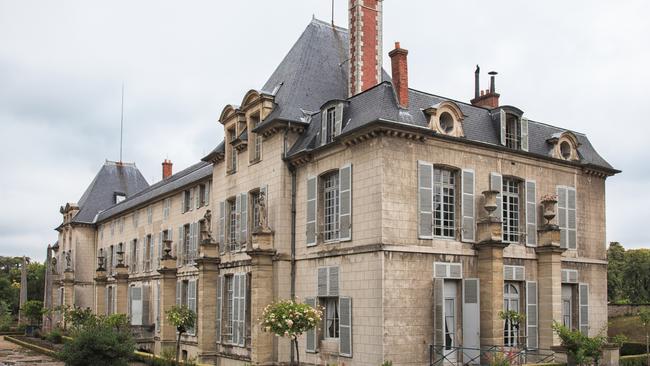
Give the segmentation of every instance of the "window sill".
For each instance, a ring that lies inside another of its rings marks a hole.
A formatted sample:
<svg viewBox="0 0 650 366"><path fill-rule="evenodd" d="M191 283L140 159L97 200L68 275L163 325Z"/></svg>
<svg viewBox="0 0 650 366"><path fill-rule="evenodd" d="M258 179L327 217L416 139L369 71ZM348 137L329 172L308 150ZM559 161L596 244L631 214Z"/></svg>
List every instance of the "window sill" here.
<svg viewBox="0 0 650 366"><path fill-rule="evenodd" d="M263 160L261 158L257 158L253 160L250 160L249 162L249 166L251 166L259 163Z"/></svg>
<svg viewBox="0 0 650 366"><path fill-rule="evenodd" d="M231 175L236 173L238 171L235 169L229 169L226 171L226 175Z"/></svg>

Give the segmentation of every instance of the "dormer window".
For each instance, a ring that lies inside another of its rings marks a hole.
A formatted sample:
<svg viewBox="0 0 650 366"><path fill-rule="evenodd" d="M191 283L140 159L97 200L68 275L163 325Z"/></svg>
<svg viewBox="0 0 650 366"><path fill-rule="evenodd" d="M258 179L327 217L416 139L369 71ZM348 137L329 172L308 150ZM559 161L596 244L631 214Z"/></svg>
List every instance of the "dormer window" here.
<svg viewBox="0 0 650 366"><path fill-rule="evenodd" d="M493 118L500 128L500 143L501 145L511 149L518 150L529 151L528 130L528 119L522 116L524 112L513 106L503 106L493 111Z"/></svg>
<svg viewBox="0 0 650 366"><path fill-rule="evenodd" d="M570 131L566 131L564 132L554 134L551 138L547 139L547 143L551 144L552 148L550 152L550 155L555 158L570 161L576 161L581 160L577 150L580 145L575 134Z"/></svg>
<svg viewBox="0 0 650 366"><path fill-rule="evenodd" d="M115 196L115 204L117 204L125 200L126 196L125 194L121 193L115 193L114 198Z"/></svg>
<svg viewBox="0 0 650 366"><path fill-rule="evenodd" d="M506 147L514 149L520 149L521 145L521 141L520 128L518 119L514 116L508 115L506 119L506 132L505 130Z"/></svg>
<svg viewBox="0 0 650 366"><path fill-rule="evenodd" d="M332 101L325 104L321 109L321 144L324 145L333 142L336 137L341 134L343 114L343 101Z"/></svg>
<svg viewBox="0 0 650 366"><path fill-rule="evenodd" d="M572 153L572 148L569 142L568 141L564 141L560 143L560 153L562 157L566 160L570 160Z"/></svg>
<svg viewBox="0 0 650 366"><path fill-rule="evenodd" d="M464 116L458 105L456 103L449 101L443 101L428 108L423 111L428 116L429 122L429 127L437 133L443 135L458 137L463 137L464 135L463 127L462 123Z"/></svg>
<svg viewBox="0 0 650 366"><path fill-rule="evenodd" d="M326 114L326 137L325 142L328 143L332 142L334 137L336 136L336 128L335 124L336 118L336 109L335 107L331 107L327 109Z"/></svg>

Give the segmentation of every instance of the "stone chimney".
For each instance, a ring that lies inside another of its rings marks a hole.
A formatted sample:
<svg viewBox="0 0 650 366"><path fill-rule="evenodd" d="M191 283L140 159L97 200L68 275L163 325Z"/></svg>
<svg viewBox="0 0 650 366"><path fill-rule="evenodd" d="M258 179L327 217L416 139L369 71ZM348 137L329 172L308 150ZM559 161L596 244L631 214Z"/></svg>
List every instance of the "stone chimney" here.
<svg viewBox="0 0 650 366"><path fill-rule="evenodd" d="M349 32L350 36L349 45L349 97L362 92L378 84L382 81L382 0L349 0Z"/></svg>
<svg viewBox="0 0 650 366"><path fill-rule="evenodd" d="M409 103L408 80L408 71L407 58L408 52L406 49L402 49L399 42L395 42L395 49L390 52L389 55L391 59L392 80L397 97L399 105L404 108L408 108Z"/></svg>
<svg viewBox="0 0 650 366"><path fill-rule="evenodd" d="M163 180L168 178L172 176L172 167L173 165L171 161L167 159L165 159L162 164L162 176Z"/></svg>
<svg viewBox="0 0 650 366"><path fill-rule="evenodd" d="M496 93L495 88L495 77L498 73L494 71L489 72L490 78L490 88L484 91L480 89L479 81L480 77L480 69L478 65L475 71L475 93L474 97L471 101L471 105L493 109L499 107L499 100L500 94Z"/></svg>

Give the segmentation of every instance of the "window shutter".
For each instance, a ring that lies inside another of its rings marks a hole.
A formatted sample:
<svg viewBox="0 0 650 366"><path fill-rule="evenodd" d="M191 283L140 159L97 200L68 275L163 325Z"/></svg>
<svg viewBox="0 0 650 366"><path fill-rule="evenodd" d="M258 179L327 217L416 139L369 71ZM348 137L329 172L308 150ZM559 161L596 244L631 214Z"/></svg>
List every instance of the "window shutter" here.
<svg viewBox="0 0 650 366"><path fill-rule="evenodd" d="M133 295L132 297L133 287L131 286L128 287L127 296L127 315L130 316L132 311L132 301ZM133 320L131 318L131 324L133 324Z"/></svg>
<svg viewBox="0 0 650 366"><path fill-rule="evenodd" d="M352 206L351 189L352 169L350 164L349 164L342 167L339 172L340 207L339 214L339 237L340 241L347 241L351 240L351 224L352 226L351 217L351 204ZM337 112L337 120L338 118L338 110Z"/></svg>
<svg viewBox="0 0 650 366"><path fill-rule="evenodd" d="M239 299L240 295L240 277L237 273L233 277L233 282L232 315L232 344L239 344L239 319L240 309L239 311L240 303Z"/></svg>
<svg viewBox="0 0 650 366"><path fill-rule="evenodd" d="M219 250L222 255L225 253L226 244L225 239L225 203L226 202L223 201L219 202Z"/></svg>
<svg viewBox="0 0 650 366"><path fill-rule="evenodd" d="M531 180L527 180L526 183L526 242L527 246L537 246L537 211L536 190L536 182Z"/></svg>
<svg viewBox="0 0 650 366"><path fill-rule="evenodd" d="M142 308L143 306L142 313L142 323L143 325L147 325L151 324L150 315L150 300L151 295L150 290L150 285L148 284L143 284L142 289L143 289L142 300Z"/></svg>
<svg viewBox="0 0 650 366"><path fill-rule="evenodd" d="M186 262L190 262L194 257L195 239L195 223L190 223L189 230L190 230L189 234L188 253L186 253Z"/></svg>
<svg viewBox="0 0 650 366"><path fill-rule="evenodd" d="M560 229L560 244L561 248L567 248L568 241L567 222L567 188L562 186L557 186L558 207L558 211L557 215L558 225Z"/></svg>
<svg viewBox="0 0 650 366"><path fill-rule="evenodd" d="M317 203L317 177L311 177L307 179L307 186L306 229L306 246L316 245L317 241L316 229L317 219L316 221Z"/></svg>
<svg viewBox="0 0 650 366"><path fill-rule="evenodd" d="M222 338L222 309L224 282L225 277L222 274L217 282L217 291L216 314L216 342L221 344Z"/></svg>
<svg viewBox="0 0 650 366"><path fill-rule="evenodd" d="M317 333L316 328L312 328L306 332L306 336L305 349L307 353L315 353L317 348ZM316 301L315 297L305 298L305 303L313 308L316 308Z"/></svg>
<svg viewBox="0 0 650 366"><path fill-rule="evenodd" d="M338 296L339 294L339 267L328 267L328 289L327 291L329 296Z"/></svg>
<svg viewBox="0 0 650 366"><path fill-rule="evenodd" d="M204 202L205 206L209 206L210 204L211 183L210 181L206 183L205 190Z"/></svg>
<svg viewBox="0 0 650 366"><path fill-rule="evenodd" d="M506 114L505 112L502 108L499 112L500 126L500 141L501 145L505 146L506 144Z"/></svg>
<svg viewBox="0 0 650 366"><path fill-rule="evenodd" d="M239 275L240 279L240 304L239 308L240 312L239 317L239 325L240 329L239 338L240 336L239 345L244 348L246 341L246 315L247 293L247 273L242 273Z"/></svg>
<svg viewBox="0 0 650 366"><path fill-rule="evenodd" d="M157 265L158 269L160 267L161 259L163 255L163 247L164 245L162 236L162 232L159 232L157 236L158 255L157 256Z"/></svg>
<svg viewBox="0 0 650 366"><path fill-rule="evenodd" d="M526 332L527 338L527 347L530 349L534 349L538 348L538 299L537 282L531 281L526 282L526 318L527 328Z"/></svg>
<svg viewBox="0 0 650 366"><path fill-rule="evenodd" d="M158 333L160 331L160 327L161 303L161 295L160 284L160 280L156 280L156 312L155 325L155 329Z"/></svg>
<svg viewBox="0 0 650 366"><path fill-rule="evenodd" d="M340 316L339 325L339 355L346 357L352 357L352 301L350 297L339 297L339 312Z"/></svg>
<svg viewBox="0 0 650 366"><path fill-rule="evenodd" d="M576 227L577 229L576 206L576 192L575 188L567 188L567 223L568 249L577 249L577 234Z"/></svg>
<svg viewBox="0 0 650 366"><path fill-rule="evenodd" d="M241 222L240 227L241 230L240 235L240 243L244 244L247 242L248 234L248 193L240 193L241 209L241 214L240 218Z"/></svg>
<svg viewBox="0 0 650 366"><path fill-rule="evenodd" d="M473 360L478 359L480 346L480 283L479 279L474 278L463 280L463 294L462 317L463 339L463 353L468 359Z"/></svg>
<svg viewBox="0 0 650 366"><path fill-rule="evenodd" d="M500 220L502 220L503 216L502 191L503 187L503 183L502 175L493 171L490 175L490 189L494 191L498 191L497 198L497 208L494 212L494 216Z"/></svg>
<svg viewBox="0 0 650 366"><path fill-rule="evenodd" d="M468 242L475 242L475 217L474 213L475 207L475 179L473 170L465 169L462 172L462 240Z"/></svg>
<svg viewBox="0 0 650 366"><path fill-rule="evenodd" d="M194 188L195 196L195 208L198 209L201 207L201 200L200 189L198 186Z"/></svg>
<svg viewBox="0 0 650 366"><path fill-rule="evenodd" d="M179 226L179 237L178 242L176 246L177 265L181 265L184 261L184 255L185 257L184 248L184 226Z"/></svg>
<svg viewBox="0 0 650 366"><path fill-rule="evenodd" d="M444 332L444 279L440 278L434 278L433 281L434 321L434 344L436 348L436 360L439 360L442 354L444 343L445 345Z"/></svg>
<svg viewBox="0 0 650 366"><path fill-rule="evenodd" d="M188 282L188 308L196 313L197 311L197 280L192 280ZM196 330L199 317L197 315L195 324L188 332L191 334L196 334Z"/></svg>
<svg viewBox="0 0 650 366"><path fill-rule="evenodd" d="M432 206L433 196L433 168L432 164L420 161L418 161L418 235L420 239L433 239L433 210Z"/></svg>
<svg viewBox="0 0 650 366"><path fill-rule="evenodd" d="M589 285L582 283L577 286L579 286L579 326L580 332L585 335L589 335Z"/></svg>
<svg viewBox="0 0 650 366"><path fill-rule="evenodd" d="M182 193L181 191L181 213L185 213L186 201L186 195L184 190Z"/></svg>
<svg viewBox="0 0 650 366"><path fill-rule="evenodd" d="M328 269L327 267L318 268L317 284L317 288L318 290L317 292L319 297L324 297L328 295L328 288L327 284L328 278Z"/></svg>
<svg viewBox="0 0 650 366"><path fill-rule="evenodd" d="M179 306L181 305L181 283L182 282L178 281L176 283L176 305Z"/></svg>
<svg viewBox="0 0 650 366"><path fill-rule="evenodd" d="M260 192L264 194L264 202L266 206L265 206L267 210L267 224L270 225L269 220L270 219L269 212L269 200L268 193L269 195L268 185L263 185L259 187ZM259 222L257 222L251 223L250 227L259 227ZM253 216L251 213L251 217Z"/></svg>
<svg viewBox="0 0 650 366"><path fill-rule="evenodd" d="M528 119L524 117L522 117L520 122L521 132L521 149L524 151L529 151L529 137L528 128L529 124L528 123Z"/></svg>
<svg viewBox="0 0 650 366"><path fill-rule="evenodd" d="M320 135L321 141L321 146L326 144L327 140L327 109L324 109L321 113L321 137Z"/></svg>
<svg viewBox="0 0 650 366"><path fill-rule="evenodd" d="M341 134L343 117L343 105L342 103L338 103L335 108L335 135L337 136Z"/></svg>
<svg viewBox="0 0 650 366"><path fill-rule="evenodd" d="M235 201L236 222L235 227L236 239L239 244L242 242L241 235L241 216L242 218L241 212L242 208L241 199L241 195L237 195Z"/></svg>
<svg viewBox="0 0 650 366"><path fill-rule="evenodd" d="M194 207L193 202L194 204L195 190L196 189L192 188L190 189L189 190L189 201L188 203L189 211L192 211Z"/></svg>

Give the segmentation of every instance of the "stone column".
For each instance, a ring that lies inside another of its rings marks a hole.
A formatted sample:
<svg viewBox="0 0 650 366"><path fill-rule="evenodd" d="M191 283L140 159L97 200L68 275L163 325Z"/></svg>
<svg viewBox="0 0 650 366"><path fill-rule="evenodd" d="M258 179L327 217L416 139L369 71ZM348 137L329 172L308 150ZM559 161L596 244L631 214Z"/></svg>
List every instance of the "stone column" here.
<svg viewBox="0 0 650 366"><path fill-rule="evenodd" d="M96 272L96 277L94 278L95 284L95 315L102 315L106 314L106 288L107 280L106 271L98 268Z"/></svg>
<svg viewBox="0 0 650 366"><path fill-rule="evenodd" d="M197 326L198 346L200 352L198 356L198 361L202 363L212 363L216 361L216 333L215 322L216 316L217 282L219 279L219 267L220 259L215 244L208 239L202 242L200 250L201 257L195 260L196 266L198 269L198 322Z"/></svg>
<svg viewBox="0 0 650 366"><path fill-rule="evenodd" d="M540 349L549 349L554 346L559 346L560 342L559 337L553 332L552 327L553 321L561 321L562 312L561 293L561 260L562 254L566 249L560 247L560 230L558 226L554 225L544 225L538 232L538 246L536 249L538 265L538 310L539 322L538 327Z"/></svg>
<svg viewBox="0 0 650 366"><path fill-rule="evenodd" d="M115 287L116 307L116 313L124 314L128 314L128 277L129 279L128 271L128 267L122 264L118 264L115 268L116 272L114 276L116 285Z"/></svg>
<svg viewBox="0 0 650 366"><path fill-rule="evenodd" d="M74 271L70 269L66 269L64 273L63 285L64 289L64 305L67 305L71 307L75 304L73 303L74 299Z"/></svg>
<svg viewBox="0 0 650 366"><path fill-rule="evenodd" d="M273 362L273 336L269 333L263 332L260 327L255 324L256 320L261 318L264 307L274 301L273 282L273 257L276 253L275 249L271 249L273 245L273 233L270 231L261 231L253 234L253 249L249 249L247 253L251 258L251 284L250 295L251 299L250 303L251 309L251 363L254 365L269 364Z"/></svg>
<svg viewBox="0 0 650 366"><path fill-rule="evenodd" d="M158 354L163 348L174 347L176 335L176 328L167 321L166 314L175 304L176 298L176 285L177 277L176 258L171 256L168 251L161 259L161 267L158 271L160 274L160 289L161 293L159 298L161 302L160 307L160 344L157 350ZM172 247L166 243L166 250Z"/></svg>

